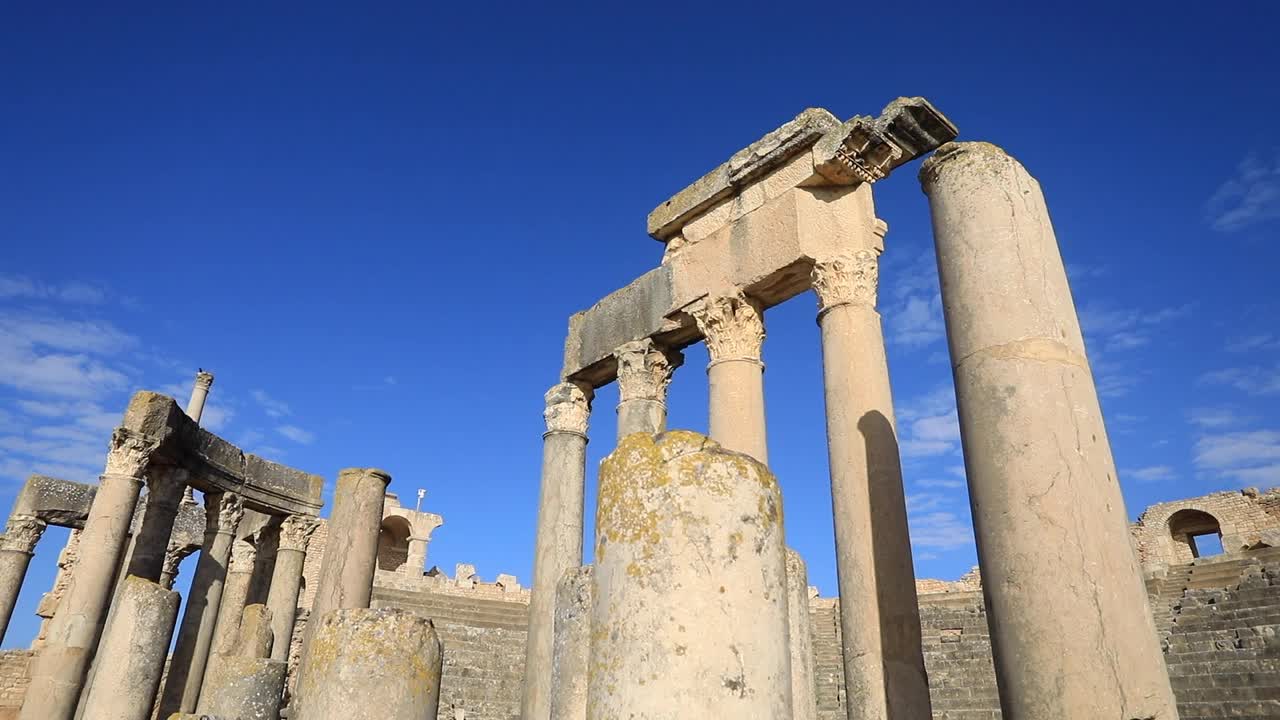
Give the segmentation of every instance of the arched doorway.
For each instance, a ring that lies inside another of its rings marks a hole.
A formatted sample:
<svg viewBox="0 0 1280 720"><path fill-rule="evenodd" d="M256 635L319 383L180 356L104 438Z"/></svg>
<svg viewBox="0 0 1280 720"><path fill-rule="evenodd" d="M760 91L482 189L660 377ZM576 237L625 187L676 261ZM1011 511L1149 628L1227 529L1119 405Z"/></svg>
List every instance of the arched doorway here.
<svg viewBox="0 0 1280 720"><path fill-rule="evenodd" d="M1185 509L1174 513L1168 520L1169 531L1174 543L1176 561L1188 562L1196 558L1221 554L1223 551L1220 522L1208 512L1192 509Z"/></svg>
<svg viewBox="0 0 1280 720"><path fill-rule="evenodd" d="M378 568L387 571L398 571L406 564L408 555L408 544L410 533L410 525L408 519L397 516L389 516L384 519L381 525L378 544Z"/></svg>

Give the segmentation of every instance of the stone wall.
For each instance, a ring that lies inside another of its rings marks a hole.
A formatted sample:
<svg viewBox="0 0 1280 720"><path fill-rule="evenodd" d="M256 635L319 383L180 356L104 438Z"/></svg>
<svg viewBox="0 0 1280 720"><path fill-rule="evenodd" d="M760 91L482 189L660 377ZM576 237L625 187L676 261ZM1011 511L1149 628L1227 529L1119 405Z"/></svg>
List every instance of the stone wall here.
<svg viewBox="0 0 1280 720"><path fill-rule="evenodd" d="M10 720L16 718L30 680L27 674L29 662L34 652L27 650L0 650L0 720Z"/></svg>
<svg viewBox="0 0 1280 720"><path fill-rule="evenodd" d="M1237 491L1221 492L1199 497L1158 504L1148 507L1131 527L1131 536L1144 570L1150 573L1167 566L1190 563L1193 559L1190 545L1177 532L1177 519L1201 513L1208 515L1220 528L1223 551L1229 554L1260 545L1280 546L1280 487L1263 491L1253 488Z"/></svg>

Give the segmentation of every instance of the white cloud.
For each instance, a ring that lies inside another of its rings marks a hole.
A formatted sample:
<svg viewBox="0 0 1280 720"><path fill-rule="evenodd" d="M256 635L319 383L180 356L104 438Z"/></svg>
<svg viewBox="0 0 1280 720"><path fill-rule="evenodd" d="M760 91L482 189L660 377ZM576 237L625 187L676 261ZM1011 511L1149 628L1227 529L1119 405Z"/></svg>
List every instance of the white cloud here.
<svg viewBox="0 0 1280 720"><path fill-rule="evenodd" d="M62 284L52 284L42 283L25 276L13 275L0 275L0 299L26 299L51 300L77 304L100 304L106 300L107 294L102 288L86 283L75 281Z"/></svg>
<svg viewBox="0 0 1280 720"><path fill-rule="evenodd" d="M1250 352L1280 349L1280 337L1272 333L1262 333L1235 339L1226 345L1226 350L1230 352Z"/></svg>
<svg viewBox="0 0 1280 720"><path fill-rule="evenodd" d="M1219 232L1234 232L1280 217L1280 150L1268 159L1258 152L1250 152L1237 166L1236 174L1221 185L1206 203L1205 212L1211 227Z"/></svg>
<svg viewBox="0 0 1280 720"><path fill-rule="evenodd" d="M1268 395L1280 393L1280 367L1268 368L1258 366L1227 368L1202 375L1201 381L1210 384L1225 385L1249 394L1260 395Z"/></svg>
<svg viewBox="0 0 1280 720"><path fill-rule="evenodd" d="M955 514L950 512L930 512L922 515L909 517L910 537L912 547L926 547L946 550L972 546L974 542L973 532L970 526Z"/></svg>
<svg viewBox="0 0 1280 720"><path fill-rule="evenodd" d="M1171 466L1164 465L1159 465L1127 470L1126 474L1144 482L1151 482L1176 479L1177 475Z"/></svg>
<svg viewBox="0 0 1280 720"><path fill-rule="evenodd" d="M1197 468L1212 474L1223 476L1242 482L1267 482L1277 479L1280 473L1280 430L1252 430L1201 436L1194 445L1193 459Z"/></svg>
<svg viewBox="0 0 1280 720"><path fill-rule="evenodd" d="M966 482L962 479L924 479L916 482L916 485L925 488L958 489L965 487Z"/></svg>
<svg viewBox="0 0 1280 720"><path fill-rule="evenodd" d="M931 296L909 296L902 304L887 315L890 342L913 347L925 346L941 339L945 336L945 326L940 295L936 293Z"/></svg>
<svg viewBox="0 0 1280 720"><path fill-rule="evenodd" d="M1215 429L1242 425L1254 419L1251 417L1242 415L1229 408L1194 408L1188 411L1188 420L1195 425L1205 429Z"/></svg>
<svg viewBox="0 0 1280 720"><path fill-rule="evenodd" d="M266 415L273 418L278 418L291 415L291 409L287 404L271 397L264 391L259 389L251 390L251 395L263 410Z"/></svg>
<svg viewBox="0 0 1280 720"><path fill-rule="evenodd" d="M904 404L898 413L901 427L905 428L904 437L899 443L902 456L915 458L943 455L957 450L960 437L953 391L950 386L943 385Z"/></svg>
<svg viewBox="0 0 1280 720"><path fill-rule="evenodd" d="M221 404L207 403L201 412L200 425L204 428L216 433L221 433L226 427L235 413L232 409Z"/></svg>
<svg viewBox="0 0 1280 720"><path fill-rule="evenodd" d="M314 434L310 432L293 425L283 425L276 428L276 431L281 435L297 443L306 445L314 442Z"/></svg>

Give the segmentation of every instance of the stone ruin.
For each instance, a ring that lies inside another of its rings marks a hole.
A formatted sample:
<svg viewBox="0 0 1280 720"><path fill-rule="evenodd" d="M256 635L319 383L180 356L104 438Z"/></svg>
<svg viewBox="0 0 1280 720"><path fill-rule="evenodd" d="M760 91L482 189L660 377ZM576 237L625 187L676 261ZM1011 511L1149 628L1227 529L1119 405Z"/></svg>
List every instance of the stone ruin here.
<svg viewBox="0 0 1280 720"><path fill-rule="evenodd" d="M1019 163L993 144L955 142L956 127L923 98L899 98L876 116L842 120L811 108L740 152L650 212L648 230L664 247L659 265L570 319L561 378L546 394L546 427L531 589L505 574L485 584L470 565L422 571L439 515L401 508L384 471L357 467L338 472L330 517L319 521L323 478L248 455L197 425L213 376L201 371L187 410L154 392L136 394L112 439L102 478L96 487L33 476L15 503L0 549L0 631L7 626L36 541L48 523L74 527L54 589L40 605L45 624L31 651L0 654L0 714L27 720L190 718L593 720L721 717L854 720L1280 717L1280 492L1249 490L1154 506L1129 526L1066 274L1039 184ZM871 187L901 165L932 152L919 171L931 211L980 568L954 583L914 578L885 347L875 299L887 225L875 215ZM765 310L813 289L820 328L838 583L837 598L816 598L801 558L786 547L784 503L768 463L763 383ZM600 467L593 566L582 556L588 427L594 390L616 381L619 387L617 447ZM686 347L701 340L708 348L709 436L666 429L665 391ZM172 584L182 557L200 554L182 622ZM1204 558L1196 538L1217 533L1226 553Z"/></svg>

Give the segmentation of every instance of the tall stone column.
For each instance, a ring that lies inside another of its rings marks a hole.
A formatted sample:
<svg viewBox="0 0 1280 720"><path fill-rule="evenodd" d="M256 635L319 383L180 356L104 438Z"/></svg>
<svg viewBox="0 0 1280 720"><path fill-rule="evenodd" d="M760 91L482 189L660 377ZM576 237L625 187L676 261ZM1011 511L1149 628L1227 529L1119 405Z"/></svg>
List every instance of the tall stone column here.
<svg viewBox="0 0 1280 720"><path fill-rule="evenodd" d="M710 436L725 448L747 454L763 463L768 463L764 404L762 346L765 336L761 310L758 304L740 293L709 297L691 313L706 342L710 357L708 368L710 398L709 427Z"/></svg>
<svg viewBox="0 0 1280 720"><path fill-rule="evenodd" d="M112 611L110 621L104 633L99 662L95 664L94 677L85 702L83 720L147 720L151 715L158 686L162 676L180 600L178 593L162 588L157 582L129 575L122 584Z"/></svg>
<svg viewBox="0 0 1280 720"><path fill-rule="evenodd" d="M778 720L792 717L792 693L781 495L776 480L763 464L720 447L700 434L672 430L660 435L632 434L600 465L587 712L588 720L692 718L733 718L737 720Z"/></svg>
<svg viewBox="0 0 1280 720"><path fill-rule="evenodd" d="M165 717L176 712L192 712L195 708L209 655L223 593L229 559L236 531L243 514L242 499L234 493L206 494L206 533L161 699L159 717Z"/></svg>
<svg viewBox="0 0 1280 720"><path fill-rule="evenodd" d="M921 180L930 204L971 505L1003 715L1010 720L1064 720L1089 717L1177 719L1178 715L1128 530L1128 520L1063 262L1039 184L1016 160L988 143L947 143L922 165Z"/></svg>
<svg viewBox="0 0 1280 720"><path fill-rule="evenodd" d="M165 556L179 507L187 486L188 472L178 467L166 466L151 469L148 473L146 504L140 528L131 545L132 549L126 573L155 582L159 581L163 572Z"/></svg>
<svg viewBox="0 0 1280 720"><path fill-rule="evenodd" d="M587 683L590 655L592 599L592 565L568 569L557 587L553 657L553 676L550 705L550 717L554 720L587 720Z"/></svg>
<svg viewBox="0 0 1280 720"><path fill-rule="evenodd" d="M412 577L419 577L424 573L429 538L409 536L408 541L408 548L404 572Z"/></svg>
<svg viewBox="0 0 1280 720"><path fill-rule="evenodd" d="M45 522L34 516L22 514L16 514L9 517L4 536L0 536L0 642L5 635L31 559L37 544L46 526Z"/></svg>
<svg viewBox="0 0 1280 720"><path fill-rule="evenodd" d="M212 647L215 654L228 652L225 648L235 641L239 628L241 617L246 606L257 553L255 544L256 540L253 536L233 541L222 595L217 617Z"/></svg>
<svg viewBox="0 0 1280 720"><path fill-rule="evenodd" d="M620 401L617 409L619 438L635 432L656 433L666 431L666 392L674 370L683 363L683 355L675 350L660 350L650 338L624 344L615 353Z"/></svg>
<svg viewBox="0 0 1280 720"><path fill-rule="evenodd" d="M566 382L552 387L546 394L544 445L527 640L521 720L548 720L550 711L550 694L552 675L555 598L557 583L568 569L582 566L584 495L587 435L592 389L579 384Z"/></svg>
<svg viewBox="0 0 1280 720"><path fill-rule="evenodd" d="M797 552L788 547L786 555L787 591L791 663L792 697L792 720L817 720L817 707L815 667L806 564Z"/></svg>
<svg viewBox="0 0 1280 720"><path fill-rule="evenodd" d="M931 715L898 446L883 335L876 303L880 238L868 238L868 247L818 261L813 269L813 284L819 303L818 321L821 331L826 418L845 677L849 720L913 720ZM881 237L887 227L868 210L868 221L874 223L875 235Z"/></svg>
<svg viewBox="0 0 1280 720"><path fill-rule="evenodd" d="M282 522L279 532L279 543L266 606L271 615L274 637L271 658L278 661L288 661L309 538L318 526L318 521L314 517L291 515Z"/></svg>
<svg viewBox="0 0 1280 720"><path fill-rule="evenodd" d="M207 397L214 380L214 374L200 369L196 376L191 395L186 412L198 425L200 421Z"/></svg>
<svg viewBox="0 0 1280 720"><path fill-rule="evenodd" d="M74 714L90 663L96 649L109 603L115 573L121 562L128 538L129 525L141 490L143 476L156 448L156 443L118 428L113 434L104 472L81 535L78 561L69 581L57 612L49 624L46 643L32 663L30 671L31 681L19 716L20 720L70 720Z"/></svg>

